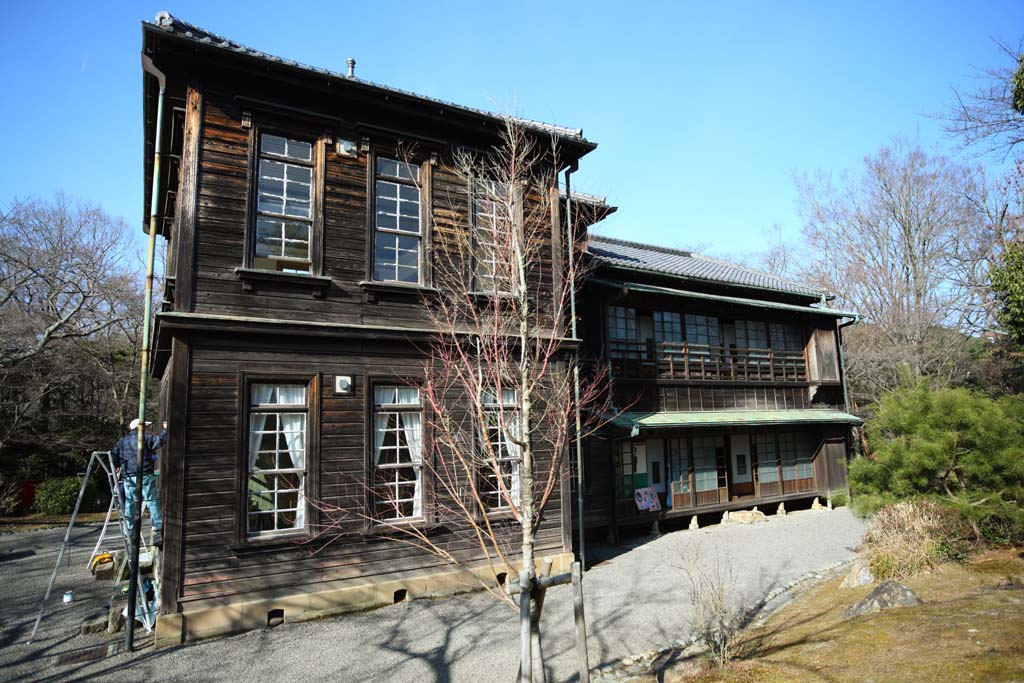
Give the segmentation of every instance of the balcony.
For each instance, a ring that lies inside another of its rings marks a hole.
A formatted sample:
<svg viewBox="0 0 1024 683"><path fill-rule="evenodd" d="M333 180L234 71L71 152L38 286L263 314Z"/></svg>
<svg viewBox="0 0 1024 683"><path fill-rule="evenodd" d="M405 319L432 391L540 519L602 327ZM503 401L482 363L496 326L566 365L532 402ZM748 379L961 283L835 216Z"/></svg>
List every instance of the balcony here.
<svg viewBox="0 0 1024 683"><path fill-rule="evenodd" d="M808 381L806 362L803 351L749 348L735 348L679 342L629 341L609 340L608 349L612 375L621 378L730 381L779 383Z"/></svg>

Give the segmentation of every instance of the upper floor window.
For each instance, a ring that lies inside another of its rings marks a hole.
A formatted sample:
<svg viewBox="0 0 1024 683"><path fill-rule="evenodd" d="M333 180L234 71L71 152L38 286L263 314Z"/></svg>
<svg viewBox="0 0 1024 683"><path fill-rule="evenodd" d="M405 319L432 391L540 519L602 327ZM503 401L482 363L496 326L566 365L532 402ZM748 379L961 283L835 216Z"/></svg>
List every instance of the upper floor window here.
<svg viewBox="0 0 1024 683"><path fill-rule="evenodd" d="M638 353L639 334L638 330L636 310L630 307L614 306L608 306L608 352L610 357L636 357Z"/></svg>
<svg viewBox="0 0 1024 683"><path fill-rule="evenodd" d="M375 386L374 391L374 455L373 492L376 518L383 521L397 521L423 518L422 454L423 446L423 415L418 388L402 386Z"/></svg>
<svg viewBox="0 0 1024 683"><path fill-rule="evenodd" d="M799 352L803 350L803 343L800 328L796 325L792 324L774 323L769 323L768 328L771 349Z"/></svg>
<svg viewBox="0 0 1024 683"><path fill-rule="evenodd" d="M742 348L764 350L769 348L766 324L762 321L740 320L735 320L735 326L737 347Z"/></svg>
<svg viewBox="0 0 1024 683"><path fill-rule="evenodd" d="M305 526L305 506L304 495L306 467L308 405L306 385L298 384L281 384L257 383L252 385L249 403L249 440L246 526L248 535L253 536L300 530Z"/></svg>
<svg viewBox="0 0 1024 683"><path fill-rule="evenodd" d="M719 321L717 317L693 314L685 314L685 334L688 347L691 353L709 353L710 349L701 347L718 347L720 343Z"/></svg>
<svg viewBox="0 0 1024 683"><path fill-rule="evenodd" d="M504 194L501 187L497 182L483 179L476 179L473 184L473 252L475 287L481 291L507 292L510 288L509 275L506 264L500 263L501 241L506 237L507 221L504 216L508 204L503 202Z"/></svg>
<svg viewBox="0 0 1024 683"><path fill-rule="evenodd" d="M656 342L661 343L667 342L674 343L681 343L683 339L682 332L682 327L680 314L675 312L653 311L654 331L654 337Z"/></svg>
<svg viewBox="0 0 1024 683"><path fill-rule="evenodd" d="M269 270L308 273L312 271L312 258L314 151L312 142L263 133L259 136L258 178L256 204L256 225L252 267Z"/></svg>
<svg viewBox="0 0 1024 683"><path fill-rule="evenodd" d="M517 442L519 438L519 422L517 393L515 389L501 389L500 396L496 388L483 391L482 402L486 430L485 462L480 491L482 501L488 511L508 509L510 500L519 503L519 470L521 459L521 451Z"/></svg>
<svg viewBox="0 0 1024 683"><path fill-rule="evenodd" d="M421 244L422 236L420 174L418 165L378 156L376 163L373 280L417 284L421 282Z"/></svg>

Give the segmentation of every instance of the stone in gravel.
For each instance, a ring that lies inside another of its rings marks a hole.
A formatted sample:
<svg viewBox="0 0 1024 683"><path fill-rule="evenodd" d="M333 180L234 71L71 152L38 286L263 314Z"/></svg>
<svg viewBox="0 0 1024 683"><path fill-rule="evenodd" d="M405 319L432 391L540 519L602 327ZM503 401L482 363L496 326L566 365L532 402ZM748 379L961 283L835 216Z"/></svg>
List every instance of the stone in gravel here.
<svg viewBox="0 0 1024 683"><path fill-rule="evenodd" d="M692 516L689 526L690 531L691 530L695 530L699 529L699 525L698 523L697 516Z"/></svg>
<svg viewBox="0 0 1024 683"><path fill-rule="evenodd" d="M869 614L896 607L904 607L915 606L921 602L918 596L909 588L895 581L884 582L874 589L866 598L847 609L844 614L845 619L862 615Z"/></svg>
<svg viewBox="0 0 1024 683"><path fill-rule="evenodd" d="M865 560L858 558L853 564L850 570L841 584L841 588L853 588L868 585L874 582L874 578L869 565Z"/></svg>
<svg viewBox="0 0 1024 683"><path fill-rule="evenodd" d="M85 618L82 623L80 631L82 635L100 633L106 630L108 623L108 618L107 614L101 612L95 613Z"/></svg>
<svg viewBox="0 0 1024 683"><path fill-rule="evenodd" d="M730 522L745 524L750 524L768 521L766 515L755 508L755 509L747 511L737 511L730 514Z"/></svg>
<svg viewBox="0 0 1024 683"><path fill-rule="evenodd" d="M815 497L812 504L811 509L812 510L821 510L822 508L818 497Z"/></svg>
<svg viewBox="0 0 1024 683"><path fill-rule="evenodd" d="M776 514L778 516L784 516L788 513L786 513L786 509L784 503L780 503L777 509Z"/></svg>

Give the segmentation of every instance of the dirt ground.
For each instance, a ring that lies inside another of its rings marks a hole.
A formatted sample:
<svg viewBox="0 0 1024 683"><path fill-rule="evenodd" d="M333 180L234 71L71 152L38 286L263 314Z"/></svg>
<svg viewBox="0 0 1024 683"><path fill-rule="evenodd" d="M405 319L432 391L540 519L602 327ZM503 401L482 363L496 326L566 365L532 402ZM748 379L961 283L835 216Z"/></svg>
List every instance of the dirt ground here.
<svg viewBox="0 0 1024 683"><path fill-rule="evenodd" d="M805 593L758 628L745 632L738 649L742 657L721 670L696 657L668 662L649 679L673 683L768 683L871 682L1024 681L1024 551L1007 550L988 553L967 564L948 564L904 582L918 594L924 604L845 620L841 617L846 608L866 596L874 586L851 589L840 588L841 577L831 579Z"/></svg>

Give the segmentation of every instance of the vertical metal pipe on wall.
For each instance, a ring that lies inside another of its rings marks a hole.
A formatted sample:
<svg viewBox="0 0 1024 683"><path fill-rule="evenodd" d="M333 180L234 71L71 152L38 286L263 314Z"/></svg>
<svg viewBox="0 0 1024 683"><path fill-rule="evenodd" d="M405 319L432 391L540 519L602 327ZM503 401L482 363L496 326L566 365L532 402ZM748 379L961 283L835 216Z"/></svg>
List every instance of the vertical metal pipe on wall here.
<svg viewBox="0 0 1024 683"><path fill-rule="evenodd" d="M151 317L153 293L156 230L158 218L158 200L161 175L163 124L163 110L166 80L165 75L155 67L151 58L142 54L143 71L157 78L159 85L156 114L153 171L150 204L148 249L145 288L144 321L140 362L140 389L137 436L137 453L135 483L135 503L130 513L134 521L131 549L130 579L126 622L125 645L129 651L134 649L134 627L137 608L143 488L143 471L146 437L146 398L148 391L148 371L151 341Z"/></svg>
<svg viewBox="0 0 1024 683"><path fill-rule="evenodd" d="M577 474L577 505L579 544L581 572L586 570L584 528L584 504L581 423L579 363L579 350L577 350L577 357L573 367L575 418L575 431ZM575 250L575 231L573 223L573 206L571 190L571 175L579 166L575 161L565 172L566 202L566 217L567 249ZM576 275L575 258L570 250L570 270L568 279L570 290L571 333L574 340L578 338L577 329L576 290Z"/></svg>

